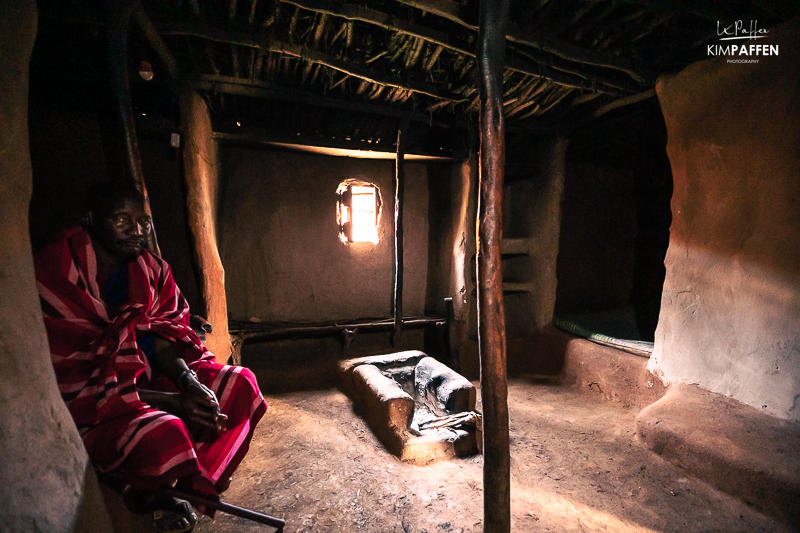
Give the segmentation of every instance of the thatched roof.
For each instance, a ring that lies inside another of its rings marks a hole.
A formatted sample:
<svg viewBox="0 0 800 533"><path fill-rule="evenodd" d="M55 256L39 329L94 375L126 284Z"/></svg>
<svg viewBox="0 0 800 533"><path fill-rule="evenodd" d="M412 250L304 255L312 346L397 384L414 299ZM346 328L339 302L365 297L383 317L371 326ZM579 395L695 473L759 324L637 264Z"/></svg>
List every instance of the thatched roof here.
<svg viewBox="0 0 800 533"><path fill-rule="evenodd" d="M151 63L156 74L151 88L143 81L133 77L134 107L146 110L180 83L189 82L207 98L212 111L218 138L392 150L399 121L411 120L411 151L449 155L465 148L465 131L475 122L479 101L476 78L478 0L143 0L134 13L130 51L132 72L143 58ZM572 131L610 109L649 98L658 75L676 71L707 55L705 45L717 39L717 21L756 20L766 28L797 14L797 1L697 0L519 0L511 2L505 73L505 115L510 132ZM41 0L43 45L54 49L37 63L52 76L68 76L70 66L102 75L104 14L93 2Z"/></svg>

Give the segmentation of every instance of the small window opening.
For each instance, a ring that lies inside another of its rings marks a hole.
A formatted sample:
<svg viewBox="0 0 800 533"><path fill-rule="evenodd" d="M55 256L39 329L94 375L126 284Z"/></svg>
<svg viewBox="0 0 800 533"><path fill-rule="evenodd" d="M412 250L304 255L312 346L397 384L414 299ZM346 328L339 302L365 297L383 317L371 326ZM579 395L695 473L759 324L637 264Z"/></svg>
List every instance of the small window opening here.
<svg viewBox="0 0 800 533"><path fill-rule="evenodd" d="M381 199L378 187L370 183L354 179L342 182L337 189L338 200L336 213L340 240L344 243L370 242L376 245L379 241L378 232L380 219Z"/></svg>

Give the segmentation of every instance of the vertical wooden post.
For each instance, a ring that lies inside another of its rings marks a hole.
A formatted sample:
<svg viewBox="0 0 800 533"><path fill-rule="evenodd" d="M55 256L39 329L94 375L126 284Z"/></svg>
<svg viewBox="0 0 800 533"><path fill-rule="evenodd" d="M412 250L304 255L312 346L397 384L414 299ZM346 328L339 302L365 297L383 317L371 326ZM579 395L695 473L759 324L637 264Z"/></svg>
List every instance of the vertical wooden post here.
<svg viewBox="0 0 800 533"><path fill-rule="evenodd" d="M189 226L194 238L195 259L199 268L204 317L213 325L213 331L206 335L205 345L215 354L218 363L225 364L233 352L228 329L227 302L224 280L225 273L218 251L216 235L216 208L218 181L218 155L216 141L212 139L211 119L205 102L191 87L187 86L182 90L180 101L184 170L187 192L187 210Z"/></svg>
<svg viewBox="0 0 800 533"><path fill-rule="evenodd" d="M510 533L510 460L507 391L506 347L501 265L502 201L505 155L503 107L503 73L506 27L508 15L508 0L481 0L478 54L480 101L480 184L477 263L479 340L483 418L484 490L484 531L491 533Z"/></svg>
<svg viewBox="0 0 800 533"><path fill-rule="evenodd" d="M392 345L396 346L401 341L403 310L402 306L404 265L403 260L403 222L404 192L404 156L408 125L408 120L404 119L398 128L396 161L394 215L394 250L395 254L393 317L394 315L394 325L392 337Z"/></svg>
<svg viewBox="0 0 800 533"><path fill-rule="evenodd" d="M107 56L110 79L121 122L125 147L127 167L129 177L143 196L145 200L145 212L152 217L147 189L145 183L136 133L129 87L128 70L127 45L129 23L135 2L130 0L121 1L115 0L109 0L107 4L108 8L107 21ZM160 256L160 250L157 241L155 226L148 237L148 251Z"/></svg>

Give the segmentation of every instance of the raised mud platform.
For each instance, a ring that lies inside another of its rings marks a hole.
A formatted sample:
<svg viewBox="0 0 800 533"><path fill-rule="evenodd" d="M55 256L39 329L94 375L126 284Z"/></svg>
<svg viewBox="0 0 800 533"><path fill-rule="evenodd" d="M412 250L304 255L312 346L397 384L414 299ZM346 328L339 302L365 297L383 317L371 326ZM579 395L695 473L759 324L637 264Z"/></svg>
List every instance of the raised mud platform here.
<svg viewBox="0 0 800 533"><path fill-rule="evenodd" d="M636 417L636 428L639 439L647 447L693 475L726 492L740 498L760 511L776 517L800 532L800 424L768 415L732 399L705 390L695 385L681 384L672 386L662 399L642 410Z"/></svg>
<svg viewBox="0 0 800 533"><path fill-rule="evenodd" d="M510 340L509 372L513 375L541 380L546 377L551 381L572 386L583 393L637 412L635 430L640 443L698 479L745 502L757 510L787 524L795 531L800 530L800 424L772 416L728 397L688 384L679 384L665 387L659 378L647 370L648 359L547 327L531 338Z"/></svg>

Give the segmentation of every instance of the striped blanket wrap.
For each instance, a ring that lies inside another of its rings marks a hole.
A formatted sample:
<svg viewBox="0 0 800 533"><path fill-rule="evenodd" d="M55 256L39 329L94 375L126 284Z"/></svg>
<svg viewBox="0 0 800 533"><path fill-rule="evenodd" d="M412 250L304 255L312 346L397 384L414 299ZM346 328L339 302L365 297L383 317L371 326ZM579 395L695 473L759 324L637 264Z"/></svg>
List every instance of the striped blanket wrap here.
<svg viewBox="0 0 800 533"><path fill-rule="evenodd" d="M245 368L218 364L189 325L189 308L173 279L168 263L145 250L128 264L129 297L116 314L109 313L97 282L97 260L90 236L82 227L69 230L35 256L36 276L53 363L60 392L77 426L93 465L100 472L118 475L139 488L156 488L179 478L181 488L215 498L247 452L255 427L267 409L253 373ZM175 386L151 367L136 341L136 332L149 332L180 345L187 365L196 372L200 381L216 393L222 413L228 416L228 430L215 439L207 432L193 432L178 418L140 401L137 388L176 392Z"/></svg>

